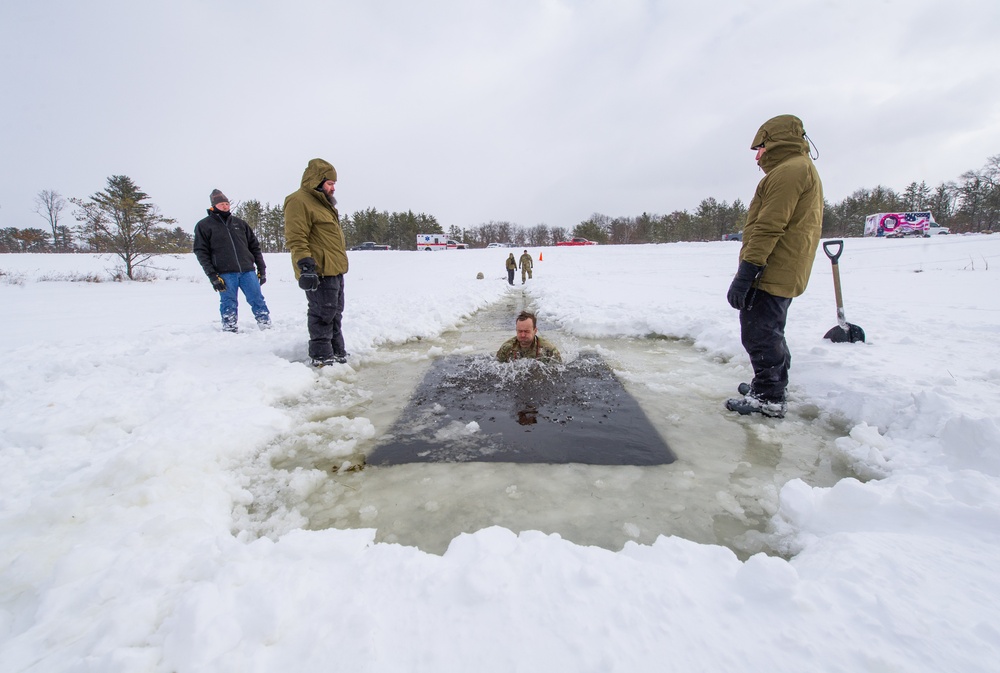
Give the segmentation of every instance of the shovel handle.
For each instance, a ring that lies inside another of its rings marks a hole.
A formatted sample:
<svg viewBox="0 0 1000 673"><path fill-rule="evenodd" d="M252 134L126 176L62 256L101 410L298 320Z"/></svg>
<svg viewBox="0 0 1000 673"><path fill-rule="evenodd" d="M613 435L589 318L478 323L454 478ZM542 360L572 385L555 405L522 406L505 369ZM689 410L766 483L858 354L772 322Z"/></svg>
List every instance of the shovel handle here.
<svg viewBox="0 0 1000 673"><path fill-rule="evenodd" d="M833 240L822 243L824 251L831 261L837 311L838 323L844 330L848 329L844 312L841 283L838 260L843 251L843 240ZM836 253L832 252L830 248L834 246L837 247Z"/></svg>
<svg viewBox="0 0 1000 673"><path fill-rule="evenodd" d="M835 240L825 241L823 244L823 249L825 253L831 261L833 265L837 265L840 257L843 251L843 240ZM836 245L836 253L832 252L831 249Z"/></svg>

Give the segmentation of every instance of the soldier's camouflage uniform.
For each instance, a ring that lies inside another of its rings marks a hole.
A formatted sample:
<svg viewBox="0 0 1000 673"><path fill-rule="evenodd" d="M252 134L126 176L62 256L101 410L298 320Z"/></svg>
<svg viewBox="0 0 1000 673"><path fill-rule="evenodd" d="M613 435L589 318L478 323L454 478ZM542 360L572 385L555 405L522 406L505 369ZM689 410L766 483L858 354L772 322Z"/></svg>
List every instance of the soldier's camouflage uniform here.
<svg viewBox="0 0 1000 673"><path fill-rule="evenodd" d="M531 256L526 252L519 258L519 266L521 270L522 280L523 285L526 281L526 277L531 280L532 276L533 261Z"/></svg>
<svg viewBox="0 0 1000 673"><path fill-rule="evenodd" d="M507 362L523 358L535 359L544 362L561 362L561 355L554 345L541 337L536 335L532 343L528 348L522 349L515 336L503 343L497 353L497 359L501 362Z"/></svg>

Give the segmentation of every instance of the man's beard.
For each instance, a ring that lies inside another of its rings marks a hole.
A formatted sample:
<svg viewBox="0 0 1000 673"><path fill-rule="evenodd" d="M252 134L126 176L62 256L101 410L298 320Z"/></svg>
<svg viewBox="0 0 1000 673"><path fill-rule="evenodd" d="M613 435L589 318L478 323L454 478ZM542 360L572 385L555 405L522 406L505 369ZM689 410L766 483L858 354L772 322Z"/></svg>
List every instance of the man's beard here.
<svg viewBox="0 0 1000 673"><path fill-rule="evenodd" d="M337 201L333 193L326 195L326 197L331 206L336 207L337 203Z"/></svg>

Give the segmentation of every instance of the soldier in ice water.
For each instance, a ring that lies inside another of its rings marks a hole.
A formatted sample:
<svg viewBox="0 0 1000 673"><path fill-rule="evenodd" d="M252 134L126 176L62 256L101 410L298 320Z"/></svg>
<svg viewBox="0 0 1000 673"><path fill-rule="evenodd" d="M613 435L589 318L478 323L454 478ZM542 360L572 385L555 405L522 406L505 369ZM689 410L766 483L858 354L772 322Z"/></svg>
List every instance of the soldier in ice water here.
<svg viewBox="0 0 1000 673"><path fill-rule="evenodd" d="M516 336L503 343L497 353L497 359L501 362L508 362L523 358L535 359L544 362L561 362L561 355L555 346L538 335L536 324L536 317L532 312L523 311L516 317Z"/></svg>

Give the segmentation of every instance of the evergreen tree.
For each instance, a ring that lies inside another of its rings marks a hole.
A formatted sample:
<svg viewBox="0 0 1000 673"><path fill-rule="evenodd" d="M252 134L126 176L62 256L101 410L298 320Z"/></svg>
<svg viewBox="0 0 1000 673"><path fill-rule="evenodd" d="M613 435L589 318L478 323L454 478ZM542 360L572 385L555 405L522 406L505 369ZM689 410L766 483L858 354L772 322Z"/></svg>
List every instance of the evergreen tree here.
<svg viewBox="0 0 1000 673"><path fill-rule="evenodd" d="M356 245L362 242L370 241L381 244L387 236L390 218L389 213L384 211L380 212L373 208L369 208L355 213L347 219L344 231L349 246ZM389 244L398 249L397 245Z"/></svg>
<svg viewBox="0 0 1000 673"><path fill-rule="evenodd" d="M258 240L263 251L265 244L262 237L262 225L264 217L264 207L258 200L252 199L251 200L243 201L232 208L232 214L246 222L253 231Z"/></svg>
<svg viewBox="0 0 1000 673"><path fill-rule="evenodd" d="M904 210L911 212L928 210L931 199L931 190L925 182L911 182L904 191L901 197L901 204Z"/></svg>
<svg viewBox="0 0 1000 673"><path fill-rule="evenodd" d="M445 234L440 224L434 216L423 214L425 213L415 214L410 210L405 213L395 212L388 216L388 225L385 235L385 242L397 250L416 250L416 234L431 233Z"/></svg>
<svg viewBox="0 0 1000 673"><path fill-rule="evenodd" d="M22 229L12 228L3 229L3 234L0 238L0 252L27 253L44 253L52 251L48 239L48 233L44 230L36 228L26 228Z"/></svg>
<svg viewBox="0 0 1000 673"><path fill-rule="evenodd" d="M279 205L270 205L269 203L265 205L264 217L262 224L262 231L267 241L267 247L265 252L287 252L285 236L284 217L283 206Z"/></svg>
<svg viewBox="0 0 1000 673"><path fill-rule="evenodd" d="M183 254L191 251L193 244L193 235L180 227L175 227L172 229L158 227L153 230L152 235L155 245L165 253L174 254Z"/></svg>
<svg viewBox="0 0 1000 673"><path fill-rule="evenodd" d="M695 240L696 230L695 218L687 211L674 211L663 219L664 242L673 242L691 240Z"/></svg>
<svg viewBox="0 0 1000 673"><path fill-rule="evenodd" d="M283 209L269 204L262 204L257 200L248 200L237 205L233 210L234 214L248 223L258 239L262 252L275 253L285 251L284 226Z"/></svg>
<svg viewBox="0 0 1000 673"><path fill-rule="evenodd" d="M575 226L572 232L572 236L587 239L602 244L607 244L609 240L608 232L591 219L582 222Z"/></svg>
<svg viewBox="0 0 1000 673"><path fill-rule="evenodd" d="M957 192L957 185L953 182L947 182L938 186L932 193L930 201L930 208L935 217L935 220L939 222L949 222L953 216L955 211L955 196Z"/></svg>
<svg viewBox="0 0 1000 673"><path fill-rule="evenodd" d="M635 243L650 243L656 241L656 232L659 219L656 215L652 215L644 211L641 215L635 218Z"/></svg>
<svg viewBox="0 0 1000 673"><path fill-rule="evenodd" d="M106 189L92 195L89 200L70 199L78 208L75 214L77 220L83 223L80 228L83 239L96 251L112 253L122 261L125 274L129 279L135 279L135 272L156 255L175 251L169 233L165 233L163 225L175 224L174 220L160 216L158 209L128 176L119 175L108 177Z"/></svg>
<svg viewBox="0 0 1000 673"><path fill-rule="evenodd" d="M600 213L594 213L589 219L580 223L573 228L572 236L583 238L602 244L608 244L610 233L611 218Z"/></svg>
<svg viewBox="0 0 1000 673"><path fill-rule="evenodd" d="M956 218L960 227L966 231L978 231L987 229L986 206L986 197L988 185L979 172L975 171L968 171L961 176L962 182L958 188L959 205L956 211Z"/></svg>
<svg viewBox="0 0 1000 673"><path fill-rule="evenodd" d="M16 227L0 228L0 253L13 253L20 252L18 243L15 235L18 231Z"/></svg>

